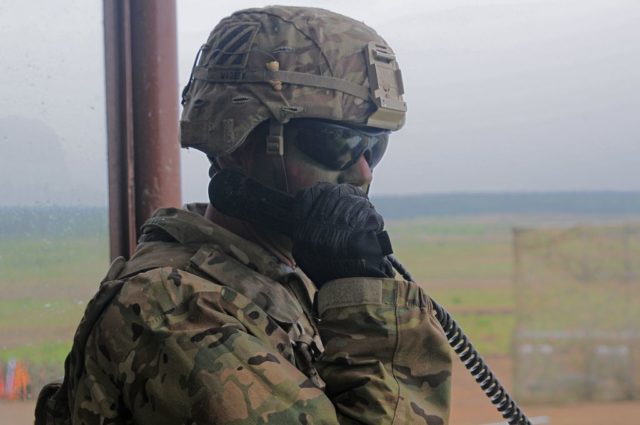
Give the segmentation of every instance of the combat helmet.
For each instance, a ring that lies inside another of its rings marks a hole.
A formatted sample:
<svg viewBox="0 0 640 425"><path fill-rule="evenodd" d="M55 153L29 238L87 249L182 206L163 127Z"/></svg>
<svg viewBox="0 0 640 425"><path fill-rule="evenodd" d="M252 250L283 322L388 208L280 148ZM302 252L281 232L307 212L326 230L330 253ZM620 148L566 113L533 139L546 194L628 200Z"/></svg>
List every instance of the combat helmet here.
<svg viewBox="0 0 640 425"><path fill-rule="evenodd" d="M190 79L182 93L181 145L203 151L210 157L231 153L241 145L252 130L267 119L271 121L267 145L268 152L282 155L282 125L295 118L318 118L397 131L404 124L406 105L402 98L403 90L401 74L393 51L375 31L363 23L324 9L281 6L240 10L224 19L215 27L196 57Z"/></svg>

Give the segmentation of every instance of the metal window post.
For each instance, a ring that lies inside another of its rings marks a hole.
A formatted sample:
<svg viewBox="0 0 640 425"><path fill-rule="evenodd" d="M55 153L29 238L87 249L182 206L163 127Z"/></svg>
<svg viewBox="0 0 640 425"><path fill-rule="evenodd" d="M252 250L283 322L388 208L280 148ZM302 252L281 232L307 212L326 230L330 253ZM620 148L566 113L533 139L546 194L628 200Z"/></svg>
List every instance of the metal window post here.
<svg viewBox="0 0 640 425"><path fill-rule="evenodd" d="M178 134L178 95L177 62L176 9L175 0L103 0L104 21L109 187L110 252L112 259L121 255L129 258L135 249L139 227L158 207L177 206L181 204Z"/></svg>

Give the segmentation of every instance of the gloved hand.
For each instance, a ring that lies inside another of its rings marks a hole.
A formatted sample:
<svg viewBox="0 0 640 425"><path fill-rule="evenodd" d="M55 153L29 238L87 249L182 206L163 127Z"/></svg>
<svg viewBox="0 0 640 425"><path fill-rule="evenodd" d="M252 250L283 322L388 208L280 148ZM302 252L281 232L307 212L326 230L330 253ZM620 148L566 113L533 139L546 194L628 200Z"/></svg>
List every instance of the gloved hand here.
<svg viewBox="0 0 640 425"><path fill-rule="evenodd" d="M318 287L330 280L347 277L394 277L393 268L385 256L392 253L391 245L387 235L383 230L384 223L381 215L377 213L364 192L350 184L339 184L319 183L311 187L301 190L296 194L293 211L293 255L300 268L311 278Z"/></svg>

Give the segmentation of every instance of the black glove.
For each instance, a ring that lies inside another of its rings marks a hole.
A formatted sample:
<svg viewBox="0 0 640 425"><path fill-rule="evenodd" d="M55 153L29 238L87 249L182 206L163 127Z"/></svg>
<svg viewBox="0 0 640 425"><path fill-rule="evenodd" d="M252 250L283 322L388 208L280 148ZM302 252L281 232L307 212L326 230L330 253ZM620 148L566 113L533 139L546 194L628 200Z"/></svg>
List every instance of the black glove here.
<svg viewBox="0 0 640 425"><path fill-rule="evenodd" d="M393 252L387 233L383 231L384 223L381 215L377 213L364 192L350 184L339 184L319 183L314 186L300 191L296 194L293 211L293 255L300 268L311 278L318 287L330 280L347 277L393 277L394 273L391 265L385 257Z"/></svg>

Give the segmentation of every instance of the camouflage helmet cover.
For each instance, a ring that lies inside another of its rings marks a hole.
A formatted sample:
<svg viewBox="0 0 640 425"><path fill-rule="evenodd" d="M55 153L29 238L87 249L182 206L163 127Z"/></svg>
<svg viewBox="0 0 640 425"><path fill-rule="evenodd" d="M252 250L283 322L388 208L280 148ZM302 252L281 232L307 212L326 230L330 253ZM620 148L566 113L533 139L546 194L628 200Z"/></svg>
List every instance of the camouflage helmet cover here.
<svg viewBox="0 0 640 425"><path fill-rule="evenodd" d="M268 118L284 124L293 118L320 118L394 130L399 129L404 124L406 105L402 99L403 90L401 75L393 52L374 30L360 22L323 9L273 6L267 8L241 10L222 20L214 29L200 51L189 82L183 92L183 111L181 121L181 143L183 147L193 147L212 156L234 152L256 126Z"/></svg>

